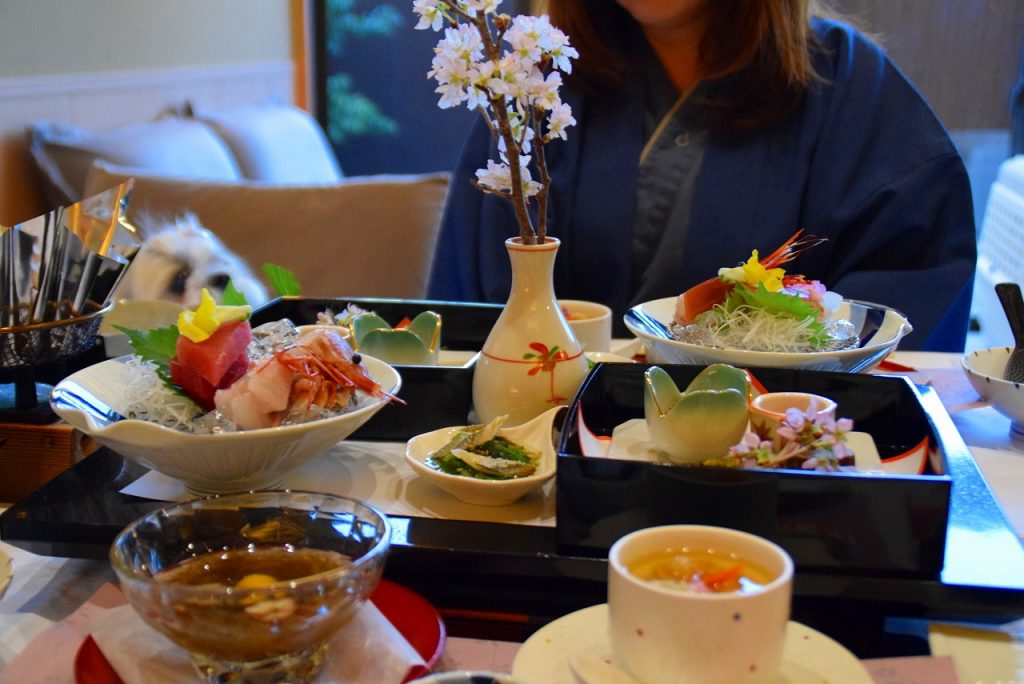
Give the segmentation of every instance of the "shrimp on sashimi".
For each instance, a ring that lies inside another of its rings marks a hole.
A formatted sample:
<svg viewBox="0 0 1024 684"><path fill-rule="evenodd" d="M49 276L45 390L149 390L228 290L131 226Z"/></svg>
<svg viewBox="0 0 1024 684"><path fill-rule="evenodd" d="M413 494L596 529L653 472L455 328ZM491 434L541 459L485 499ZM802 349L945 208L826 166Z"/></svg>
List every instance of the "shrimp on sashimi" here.
<svg viewBox="0 0 1024 684"><path fill-rule="evenodd" d="M401 401L387 393L369 375L351 346L339 332L327 327L315 326L299 334L294 343L275 353L249 370L247 374L226 389L218 390L214 398L218 410L241 430L276 426L287 420L296 422L348 406L357 391L373 396Z"/></svg>
<svg viewBox="0 0 1024 684"><path fill-rule="evenodd" d="M683 292L677 299L674 319L676 323L683 324L693 323L697 316L724 302L728 294L739 282L727 282L722 277L723 273L734 269L719 269L719 275L704 281ZM763 259L759 259L757 249L746 264L739 267L759 269L765 271L768 277L778 277L784 287L798 286L808 282L802 275L784 275L779 266L790 261L803 252L825 241L825 239L812 236L800 238L805 229L800 229L774 251ZM777 276L771 273L776 270Z"/></svg>

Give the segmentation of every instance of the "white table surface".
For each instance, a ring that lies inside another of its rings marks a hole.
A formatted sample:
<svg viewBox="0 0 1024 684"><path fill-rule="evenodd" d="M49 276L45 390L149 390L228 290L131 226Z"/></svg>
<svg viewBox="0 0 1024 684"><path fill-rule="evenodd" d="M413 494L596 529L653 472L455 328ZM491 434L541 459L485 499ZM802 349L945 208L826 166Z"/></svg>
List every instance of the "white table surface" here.
<svg viewBox="0 0 1024 684"><path fill-rule="evenodd" d="M86 627L88 599L114 576L106 562L39 556L0 542L0 550L13 558L14 578L0 602L0 684L14 681L9 673L17 671L19 684L23 684L23 668L6 668L42 634L51 657L34 671L41 677L37 681L72 682L72 660ZM314 481L330 490L368 500L390 513L546 525L554 524L553 484L510 507L489 508L464 505L417 479L402 457L405 445L375 442L346 442L299 470L288 483L295 486ZM1024 447L1009 438L1009 421L990 407L979 403L961 375L958 355L905 352L894 354L892 360L918 369L909 375L917 384L934 384L1017 535L1024 535ZM441 669L470 667L508 671L517 645L500 642L479 642L469 639L451 639ZM132 493L168 499L184 497L180 484L151 473L129 488ZM1003 645L1013 657L987 660L983 665L991 666L998 661L1004 681L1024 680L1024 666L1010 671L1018 661L1024 664L1024 651L1015 640ZM964 667L976 667L968 657L956 658L958 648L965 654L976 645L970 640L946 640L941 643L956 660L962 681L981 680ZM906 673L896 661L874 671L877 681L889 681L884 672Z"/></svg>

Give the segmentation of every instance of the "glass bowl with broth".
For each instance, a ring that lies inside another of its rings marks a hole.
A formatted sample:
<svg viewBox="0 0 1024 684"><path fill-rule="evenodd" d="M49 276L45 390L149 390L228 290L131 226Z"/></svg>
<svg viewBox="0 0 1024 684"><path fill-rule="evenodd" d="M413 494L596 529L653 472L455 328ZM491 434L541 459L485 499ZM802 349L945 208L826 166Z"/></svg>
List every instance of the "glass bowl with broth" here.
<svg viewBox="0 0 1024 684"><path fill-rule="evenodd" d="M389 528L386 518L374 509L352 499L316 493L268 491L210 497L159 509L133 522L116 537L109 556L128 601L143 620L186 651L205 682L310 682L319 672L328 640L348 623L379 582L389 545Z"/></svg>

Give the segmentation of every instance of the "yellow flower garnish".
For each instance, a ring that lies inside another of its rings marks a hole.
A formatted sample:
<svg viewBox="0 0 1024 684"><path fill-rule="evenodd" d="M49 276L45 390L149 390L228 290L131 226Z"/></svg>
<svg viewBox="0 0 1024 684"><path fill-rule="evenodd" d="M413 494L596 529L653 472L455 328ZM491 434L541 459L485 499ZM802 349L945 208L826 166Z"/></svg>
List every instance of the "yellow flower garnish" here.
<svg viewBox="0 0 1024 684"><path fill-rule="evenodd" d="M197 343L204 341L208 338L223 324L247 319L251 311L251 306L219 306L205 287L201 294L201 302L195 311L183 311L179 313L177 325L180 334Z"/></svg>
<svg viewBox="0 0 1024 684"><path fill-rule="evenodd" d="M766 269L760 262L758 250L754 249L751 256L745 264L732 268L721 268L718 273L719 277L729 282L744 283L754 288L759 284L763 284L766 290L770 292L779 292L782 288L782 278L786 272L781 268Z"/></svg>

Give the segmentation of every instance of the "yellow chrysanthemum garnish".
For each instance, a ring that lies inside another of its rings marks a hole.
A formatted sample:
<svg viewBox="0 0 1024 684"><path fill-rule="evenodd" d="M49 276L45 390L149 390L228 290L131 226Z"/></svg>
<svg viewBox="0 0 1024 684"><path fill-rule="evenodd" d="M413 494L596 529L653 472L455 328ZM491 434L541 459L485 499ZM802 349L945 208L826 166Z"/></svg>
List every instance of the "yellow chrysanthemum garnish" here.
<svg viewBox="0 0 1024 684"><path fill-rule="evenodd" d="M768 292L778 292L783 288L782 279L785 274L785 270L781 268L766 269L759 260L758 250L754 249L750 258L743 265L736 267L719 269L719 277L728 282L747 284L750 288L755 288L762 283Z"/></svg>
<svg viewBox="0 0 1024 684"><path fill-rule="evenodd" d="M204 341L208 338L223 324L248 319L252 307L248 305L238 306L226 306L218 305L205 287L202 291L200 304L195 311L183 311L179 313L177 325L180 334L197 343Z"/></svg>

